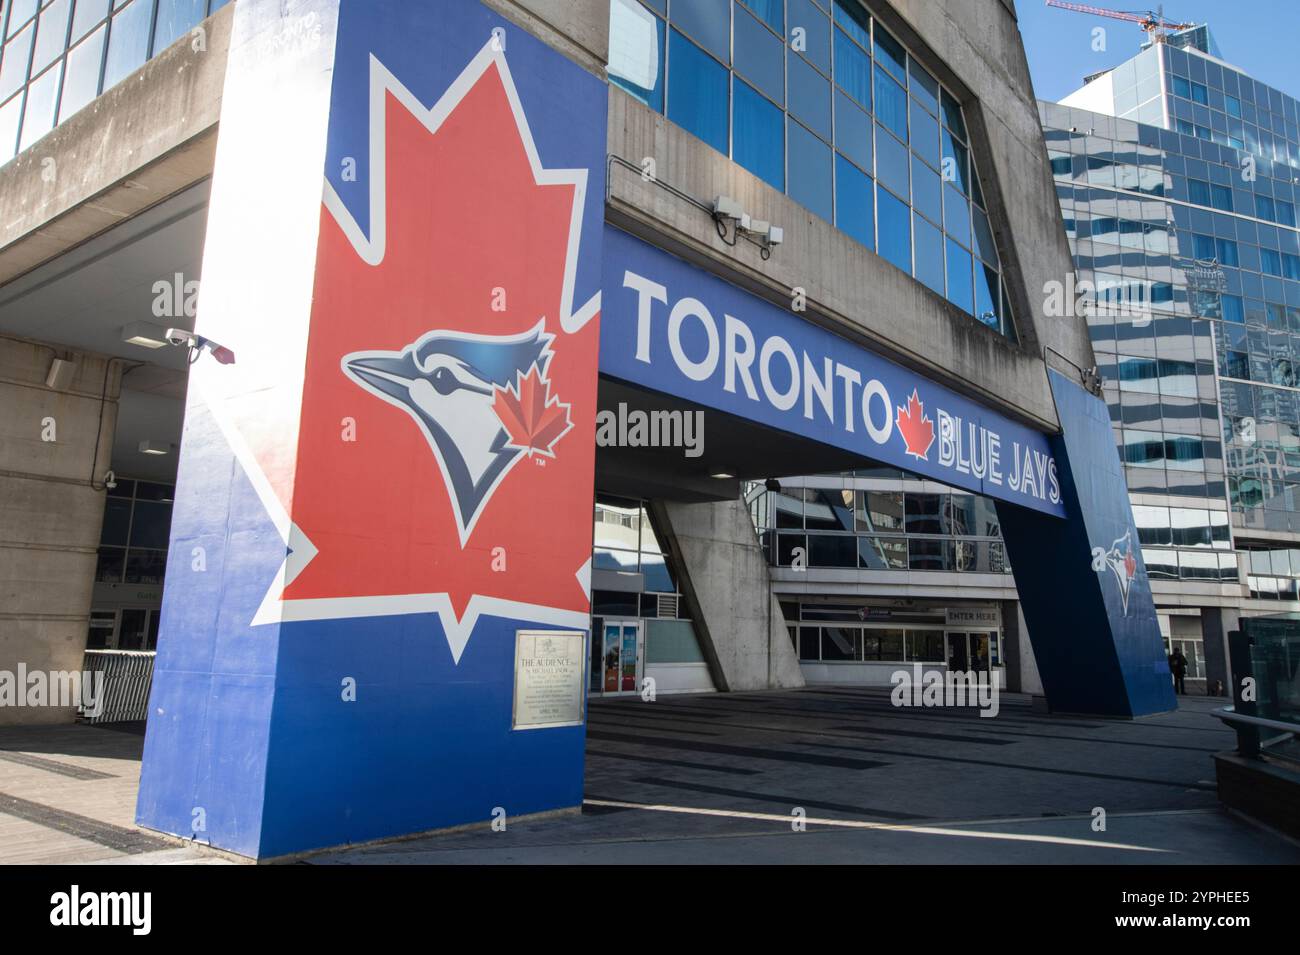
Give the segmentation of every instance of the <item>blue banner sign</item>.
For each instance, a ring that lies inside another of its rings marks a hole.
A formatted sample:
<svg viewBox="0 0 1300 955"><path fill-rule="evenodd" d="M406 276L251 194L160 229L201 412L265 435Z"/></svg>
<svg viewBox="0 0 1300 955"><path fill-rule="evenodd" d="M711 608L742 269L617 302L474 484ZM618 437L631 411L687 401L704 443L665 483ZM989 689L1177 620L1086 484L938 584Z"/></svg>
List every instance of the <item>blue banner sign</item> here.
<svg viewBox="0 0 1300 955"><path fill-rule="evenodd" d="M1046 435L1017 423L864 348L608 225L604 247L600 373L815 440L945 483L1056 516L1064 516L1058 467Z"/></svg>

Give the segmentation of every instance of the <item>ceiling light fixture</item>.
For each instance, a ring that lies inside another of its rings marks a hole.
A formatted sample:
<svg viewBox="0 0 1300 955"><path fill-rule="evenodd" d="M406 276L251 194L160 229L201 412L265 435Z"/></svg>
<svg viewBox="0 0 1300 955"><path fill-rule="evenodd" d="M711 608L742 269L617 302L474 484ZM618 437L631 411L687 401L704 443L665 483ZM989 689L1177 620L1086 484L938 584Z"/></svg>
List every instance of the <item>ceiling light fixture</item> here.
<svg viewBox="0 0 1300 955"><path fill-rule="evenodd" d="M121 330L121 340L126 343L152 349L160 348L169 344L166 329L152 323L140 321L123 326Z"/></svg>
<svg viewBox="0 0 1300 955"><path fill-rule="evenodd" d="M149 439L139 442L138 449L141 453L153 455L165 455L171 452L171 447L170 443L156 441Z"/></svg>

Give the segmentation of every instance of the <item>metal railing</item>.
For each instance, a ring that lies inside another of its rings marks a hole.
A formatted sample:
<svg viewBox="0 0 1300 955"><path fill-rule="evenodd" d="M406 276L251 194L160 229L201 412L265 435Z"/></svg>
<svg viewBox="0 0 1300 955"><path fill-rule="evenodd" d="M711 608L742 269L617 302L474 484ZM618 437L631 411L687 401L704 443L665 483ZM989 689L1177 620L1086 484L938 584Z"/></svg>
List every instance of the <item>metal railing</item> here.
<svg viewBox="0 0 1300 955"><path fill-rule="evenodd" d="M88 674L103 673L102 678L91 678L97 683L102 679L102 702L98 701L92 716L83 702L79 709L82 720L91 724L142 720L146 719L153 672L155 653L150 651L105 650L86 650L83 668Z"/></svg>
<svg viewBox="0 0 1300 955"><path fill-rule="evenodd" d="M1241 630L1228 633L1234 705L1215 711L1214 715L1237 731L1238 753L1248 756L1259 756L1263 749L1300 736L1300 613L1242 618Z"/></svg>

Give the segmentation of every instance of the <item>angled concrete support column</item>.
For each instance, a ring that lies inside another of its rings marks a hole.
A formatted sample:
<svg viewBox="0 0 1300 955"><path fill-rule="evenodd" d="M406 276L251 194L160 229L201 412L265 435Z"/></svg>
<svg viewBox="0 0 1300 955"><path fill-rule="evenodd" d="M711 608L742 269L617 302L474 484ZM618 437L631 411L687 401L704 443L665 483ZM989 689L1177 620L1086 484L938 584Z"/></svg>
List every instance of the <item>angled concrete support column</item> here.
<svg viewBox="0 0 1300 955"><path fill-rule="evenodd" d="M668 537L670 549L678 558L682 589L714 681L719 690L737 691L804 686L804 681L778 601L772 593L769 570L747 509L740 500L713 503L654 502L652 506L659 529Z"/></svg>

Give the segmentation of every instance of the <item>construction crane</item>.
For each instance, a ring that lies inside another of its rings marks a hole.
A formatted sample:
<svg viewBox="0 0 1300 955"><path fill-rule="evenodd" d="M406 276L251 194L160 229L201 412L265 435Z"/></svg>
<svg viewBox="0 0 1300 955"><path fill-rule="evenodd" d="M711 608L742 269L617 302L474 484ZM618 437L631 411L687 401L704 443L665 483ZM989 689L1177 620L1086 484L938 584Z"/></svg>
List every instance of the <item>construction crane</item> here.
<svg viewBox="0 0 1300 955"><path fill-rule="evenodd" d="M1164 42L1167 32L1189 29L1197 25L1192 23L1177 23L1163 19L1163 6L1154 11L1136 12L1113 10L1060 0L1046 0L1046 6L1055 8L1116 19L1135 23L1156 42Z"/></svg>

